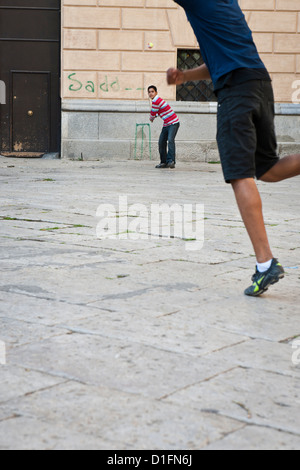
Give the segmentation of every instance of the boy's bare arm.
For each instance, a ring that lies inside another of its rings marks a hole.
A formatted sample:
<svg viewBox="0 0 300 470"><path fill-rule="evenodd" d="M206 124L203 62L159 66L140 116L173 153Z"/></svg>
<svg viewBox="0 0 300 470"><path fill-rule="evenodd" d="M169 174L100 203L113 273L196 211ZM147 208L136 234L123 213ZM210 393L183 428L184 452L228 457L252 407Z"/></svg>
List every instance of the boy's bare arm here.
<svg viewBox="0 0 300 470"><path fill-rule="evenodd" d="M167 81L169 85L180 85L186 82L190 81L209 80L211 79L209 71L205 63L199 67L194 69L181 71L180 69L170 68L167 72Z"/></svg>

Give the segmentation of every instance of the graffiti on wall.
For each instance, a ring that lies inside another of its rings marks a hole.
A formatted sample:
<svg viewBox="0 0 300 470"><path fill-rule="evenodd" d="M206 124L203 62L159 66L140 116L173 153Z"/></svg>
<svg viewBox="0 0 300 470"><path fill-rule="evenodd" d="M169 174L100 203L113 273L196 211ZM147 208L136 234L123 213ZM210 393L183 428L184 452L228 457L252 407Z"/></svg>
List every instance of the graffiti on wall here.
<svg viewBox="0 0 300 470"><path fill-rule="evenodd" d="M107 75L104 76L104 81L98 84L91 80L85 80L87 81L80 80L75 72L72 73L67 76L69 81L68 86L68 91L75 93L84 90L92 94L97 94L98 90L100 90L100 93L106 94L111 93L116 93L122 91L144 91L144 88L135 88L123 86L119 77L115 76L111 77Z"/></svg>

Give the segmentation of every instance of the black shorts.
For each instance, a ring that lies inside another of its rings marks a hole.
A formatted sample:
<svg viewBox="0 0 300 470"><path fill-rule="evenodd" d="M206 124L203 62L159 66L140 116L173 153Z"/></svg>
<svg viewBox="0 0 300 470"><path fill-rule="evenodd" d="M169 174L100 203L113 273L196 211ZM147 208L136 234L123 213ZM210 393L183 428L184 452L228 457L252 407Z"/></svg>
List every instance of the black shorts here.
<svg viewBox="0 0 300 470"><path fill-rule="evenodd" d="M262 80L251 80L238 85L221 89L218 93L218 124L217 139L224 176L227 183L234 179L255 178L259 179L279 161L274 123L274 96L271 82Z"/></svg>

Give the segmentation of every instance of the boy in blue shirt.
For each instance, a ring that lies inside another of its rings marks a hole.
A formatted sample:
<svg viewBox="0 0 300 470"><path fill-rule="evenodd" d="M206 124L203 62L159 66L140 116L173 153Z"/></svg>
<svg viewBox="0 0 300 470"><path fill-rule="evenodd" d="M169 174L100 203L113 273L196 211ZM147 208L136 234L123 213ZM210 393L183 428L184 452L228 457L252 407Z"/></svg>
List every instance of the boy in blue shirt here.
<svg viewBox="0 0 300 470"><path fill-rule="evenodd" d="M300 154L288 156L280 160L277 154L277 144L274 126L274 96L270 77L259 55L243 13L238 4L238 0L174 0L184 9L198 40L204 61L202 66L192 70L182 71L172 68L167 71L167 83L179 85L188 81L212 79L218 99L218 120L217 139L225 180L232 185L243 220L253 245L257 260L256 272L252 278L253 283L244 293L250 296L260 296L272 285L284 277L284 269L272 253L265 228L261 198L254 178L267 182L277 182L300 174Z"/></svg>

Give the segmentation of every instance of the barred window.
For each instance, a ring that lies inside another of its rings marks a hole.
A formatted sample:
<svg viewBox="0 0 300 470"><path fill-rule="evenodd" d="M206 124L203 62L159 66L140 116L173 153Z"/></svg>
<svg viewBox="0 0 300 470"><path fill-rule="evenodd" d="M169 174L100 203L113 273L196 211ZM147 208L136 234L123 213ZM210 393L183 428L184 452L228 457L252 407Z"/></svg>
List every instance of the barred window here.
<svg viewBox="0 0 300 470"><path fill-rule="evenodd" d="M209 80L203 80L205 81L189 82L182 85L177 86L177 90L176 97L177 101L218 101L213 91L214 88L212 82ZM177 67L182 70L190 69L198 67L204 63L200 50L190 49L178 49L177 56Z"/></svg>

